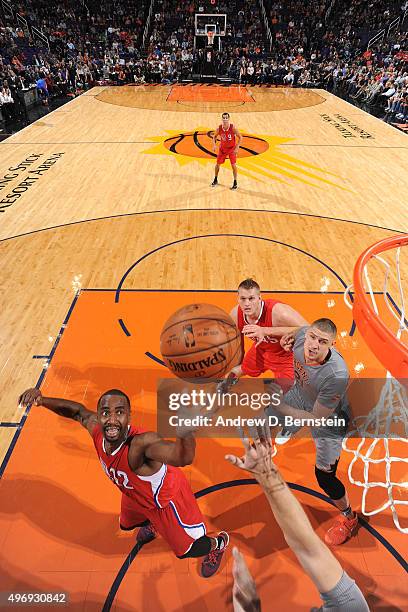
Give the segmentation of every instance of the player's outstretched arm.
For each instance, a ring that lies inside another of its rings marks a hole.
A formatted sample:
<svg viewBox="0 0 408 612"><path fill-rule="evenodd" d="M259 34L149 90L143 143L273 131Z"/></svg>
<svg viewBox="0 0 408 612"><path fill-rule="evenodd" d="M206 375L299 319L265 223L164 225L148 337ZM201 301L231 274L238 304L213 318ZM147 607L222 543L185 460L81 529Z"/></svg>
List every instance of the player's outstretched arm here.
<svg viewBox="0 0 408 612"><path fill-rule="evenodd" d="M334 588L342 576L343 572L342 567L328 548L315 533L302 507L290 490L272 459L272 442L269 433L265 427L263 439L255 437L253 443L244 437L243 442L245 450L244 456L240 458L227 454L226 459L239 468L251 472L263 489L276 520L283 532L285 539L303 567L318 589L320 593L324 593Z"/></svg>
<svg viewBox="0 0 408 612"><path fill-rule="evenodd" d="M93 412L86 409L85 406L77 402L61 398L52 398L42 396L40 389L32 388L25 391L19 398L19 404L24 407L31 404L44 407L61 416L75 420L85 427L91 434L94 427L97 423L96 413Z"/></svg>
<svg viewBox="0 0 408 612"><path fill-rule="evenodd" d="M302 327L310 325L301 315L289 305L282 303L276 304L272 312L272 327L260 327L256 325L246 325L243 329L244 334L254 340L260 342L266 337L270 336L280 338L285 338L286 342L291 337L293 346L293 338Z"/></svg>
<svg viewBox="0 0 408 612"><path fill-rule="evenodd" d="M144 454L146 458L151 460L156 461L177 467L183 467L192 464L195 454L196 442L192 431L184 432L177 437L175 442L162 439L156 432L148 432L145 436L145 443Z"/></svg>
<svg viewBox="0 0 408 612"><path fill-rule="evenodd" d="M232 551L234 559L232 572L234 580L233 591L233 604L234 612L261 612L261 603L256 590L256 585L243 556L235 546Z"/></svg>
<svg viewBox="0 0 408 612"><path fill-rule="evenodd" d="M289 305L282 303L277 303L273 309L272 314L272 321L274 326L281 327L291 327L298 328L308 326L309 322L299 313Z"/></svg>
<svg viewBox="0 0 408 612"><path fill-rule="evenodd" d="M265 338L272 337L279 338L282 347L288 351L292 350L296 334L305 326L308 324L302 316L289 306L285 304L279 304L275 306L273 313L273 327L265 327L254 324L245 325L242 331L244 335L257 342L257 345L264 341ZM275 310L281 307L279 316L275 314Z"/></svg>

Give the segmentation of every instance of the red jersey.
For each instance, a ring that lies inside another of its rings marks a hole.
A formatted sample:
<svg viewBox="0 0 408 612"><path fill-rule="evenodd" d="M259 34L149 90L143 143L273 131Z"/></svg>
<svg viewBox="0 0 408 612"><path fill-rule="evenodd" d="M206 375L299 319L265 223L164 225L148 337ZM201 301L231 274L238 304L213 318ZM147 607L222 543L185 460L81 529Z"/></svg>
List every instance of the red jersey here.
<svg viewBox="0 0 408 612"><path fill-rule="evenodd" d="M128 435L125 441L109 456L105 451L105 442L100 426L96 425L92 433L94 444L103 469L108 477L120 490L123 494L131 498L142 508L148 510L166 507L179 491L181 481L184 479L184 475L178 468L163 464L158 472L150 476L141 476L136 474L129 468L128 455L131 440L145 431L129 425Z"/></svg>
<svg viewBox="0 0 408 612"><path fill-rule="evenodd" d="M220 138L221 138L220 150L225 150L234 149L236 145L236 139L234 129L232 124L230 124L228 130L224 130L221 123L218 129Z"/></svg>
<svg viewBox="0 0 408 612"><path fill-rule="evenodd" d="M273 299L268 299L261 302L261 308L258 320L252 323L246 320L245 316L240 306L238 306L237 317L238 329L242 332L243 326L253 324L262 327L273 327L272 318L272 313L274 306L280 302ZM256 348L262 350L266 350L287 357L288 353L280 346L280 338L274 337L268 337L270 338L265 338L263 342L259 344Z"/></svg>

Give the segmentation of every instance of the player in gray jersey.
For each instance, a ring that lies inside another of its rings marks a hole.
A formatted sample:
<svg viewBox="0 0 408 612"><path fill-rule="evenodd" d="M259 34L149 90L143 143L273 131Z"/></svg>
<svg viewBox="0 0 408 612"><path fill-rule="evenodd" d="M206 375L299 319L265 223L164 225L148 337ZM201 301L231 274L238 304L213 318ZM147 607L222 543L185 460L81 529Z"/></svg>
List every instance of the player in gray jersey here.
<svg viewBox="0 0 408 612"><path fill-rule="evenodd" d="M314 531L301 505L288 487L272 459L272 442L268 428L259 428L252 431L252 440L243 437L245 453L242 457L227 454L226 459L239 468L252 474L263 490L276 520L288 545L296 556L299 562L318 590L323 604L320 608L313 608L311 612L370 612L367 603L360 589L354 580L345 572L336 558ZM234 559L233 570L234 583L233 590L233 602L234 612L261 612L261 604L254 581L240 552L234 547L233 552ZM274 610L273 602L268 601L265 606L265 610ZM292 609L288 602L287 609Z"/></svg>
<svg viewBox="0 0 408 612"><path fill-rule="evenodd" d="M350 410L346 394L349 382L349 374L347 366L341 354L333 347L338 330L331 319L318 319L312 323L310 327L302 327L289 336L282 338L281 344L290 351L293 347L294 359L295 383L283 397L279 405L272 406L267 410L270 416L279 416L281 422L283 417L286 439L293 433L301 428L302 424L291 426L290 420L297 419L310 427L316 448L315 474L319 486L330 498L341 513L325 536L326 543L337 546L348 540L357 529L358 518L351 508L346 490L342 482L336 476L337 467L342 448L342 441L347 430ZM270 384L270 390L274 391L276 385Z"/></svg>

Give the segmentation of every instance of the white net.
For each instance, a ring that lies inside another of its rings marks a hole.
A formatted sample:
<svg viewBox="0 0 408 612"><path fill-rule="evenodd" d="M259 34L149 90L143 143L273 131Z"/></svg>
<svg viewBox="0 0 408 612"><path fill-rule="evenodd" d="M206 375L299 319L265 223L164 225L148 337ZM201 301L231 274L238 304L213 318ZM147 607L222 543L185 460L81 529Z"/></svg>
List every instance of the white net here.
<svg viewBox="0 0 408 612"><path fill-rule="evenodd" d="M343 442L343 449L354 455L347 470L351 483L363 488L362 497L362 511L364 515L371 516L390 508L395 526L403 533L408 533L408 528L401 525L400 512L408 503L408 396L405 388L388 372L386 382L382 389L377 403L368 415L356 417L353 421L354 429L348 433ZM405 315L405 302L401 275L400 247L396 251L396 283L398 288L400 309L392 307L388 288L391 266L384 258L374 255L375 259L385 266L385 277L382 292L387 308L399 324L395 334L400 342L406 341L404 335L408 330ZM367 266L363 269L365 284L377 317L379 313ZM348 299L351 286L346 289L344 298L348 307L353 308ZM355 443L357 438L362 438L358 442L356 448L352 448L352 439Z"/></svg>

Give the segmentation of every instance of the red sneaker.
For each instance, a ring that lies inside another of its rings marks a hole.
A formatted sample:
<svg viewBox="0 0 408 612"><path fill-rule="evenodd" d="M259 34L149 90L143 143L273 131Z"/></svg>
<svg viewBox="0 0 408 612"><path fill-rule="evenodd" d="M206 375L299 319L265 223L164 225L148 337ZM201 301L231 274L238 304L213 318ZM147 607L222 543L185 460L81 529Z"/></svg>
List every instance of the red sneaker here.
<svg viewBox="0 0 408 612"><path fill-rule="evenodd" d="M149 524L145 526L140 528L137 534L136 539L137 543L141 545L147 544L149 542L153 540L157 537L157 533L151 523L149 523Z"/></svg>
<svg viewBox="0 0 408 612"><path fill-rule="evenodd" d="M341 513L335 520L333 525L329 528L325 535L325 542L330 545L335 546L340 545L344 543L356 532L358 524L358 516L356 515L352 518L348 518Z"/></svg>
<svg viewBox="0 0 408 612"><path fill-rule="evenodd" d="M223 555L229 543L229 535L225 532L222 531L217 535L223 539L224 545L221 550L217 548L213 550L203 559L201 567L201 573L202 577L207 578L212 576L216 573L219 568Z"/></svg>

